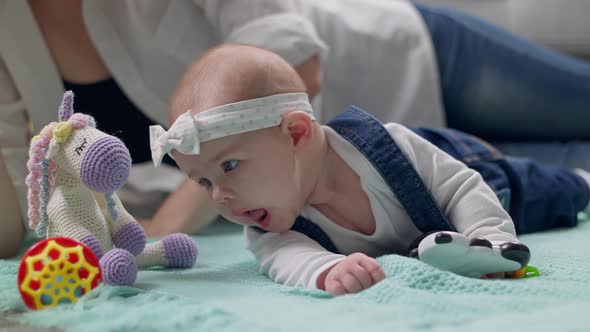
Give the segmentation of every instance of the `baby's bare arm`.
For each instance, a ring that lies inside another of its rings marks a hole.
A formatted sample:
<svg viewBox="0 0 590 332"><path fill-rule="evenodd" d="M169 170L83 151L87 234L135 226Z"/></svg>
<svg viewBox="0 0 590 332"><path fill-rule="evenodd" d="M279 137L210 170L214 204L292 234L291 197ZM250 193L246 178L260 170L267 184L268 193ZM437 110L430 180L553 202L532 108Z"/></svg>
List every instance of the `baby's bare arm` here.
<svg viewBox="0 0 590 332"><path fill-rule="evenodd" d="M0 258L7 258L15 255L23 239L25 232L24 226L22 219L16 194L10 177L6 168L2 154L0 154L0 211L2 211L2 216L0 219Z"/></svg>

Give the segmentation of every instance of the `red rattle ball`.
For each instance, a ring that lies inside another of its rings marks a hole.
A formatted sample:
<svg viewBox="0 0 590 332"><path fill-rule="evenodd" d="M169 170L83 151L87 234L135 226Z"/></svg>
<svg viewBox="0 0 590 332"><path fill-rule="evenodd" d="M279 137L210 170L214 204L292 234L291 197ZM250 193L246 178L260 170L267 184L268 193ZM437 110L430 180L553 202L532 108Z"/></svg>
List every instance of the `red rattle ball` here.
<svg viewBox="0 0 590 332"><path fill-rule="evenodd" d="M70 238L62 237L52 237L41 241L32 246L24 255L21 261L18 272L18 289L25 304L32 309L43 309L56 306L61 303L74 303L82 296L99 285L101 281L101 272L98 259L93 252L81 243Z"/></svg>

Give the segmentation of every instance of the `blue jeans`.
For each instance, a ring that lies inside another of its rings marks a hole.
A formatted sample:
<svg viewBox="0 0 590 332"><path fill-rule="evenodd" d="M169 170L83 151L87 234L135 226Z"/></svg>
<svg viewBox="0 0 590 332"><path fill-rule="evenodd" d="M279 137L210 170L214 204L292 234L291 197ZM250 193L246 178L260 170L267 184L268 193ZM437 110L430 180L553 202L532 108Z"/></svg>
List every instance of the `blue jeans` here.
<svg viewBox="0 0 590 332"><path fill-rule="evenodd" d="M487 184L493 189L503 206L513 219L517 234L531 233L566 226L570 227L577 225L577 214L584 209L590 199L590 192L587 183L570 169L540 163L534 160L525 158L517 158L504 155L494 147L476 137L451 129L429 128L416 128L415 132L450 155L466 164L470 168L480 173Z"/></svg>
<svg viewBox="0 0 590 332"><path fill-rule="evenodd" d="M443 102L449 126L492 141L509 140L557 140L590 139L590 64L544 48L502 30L475 17L448 8L427 6L415 4L425 22L433 41L440 74Z"/></svg>

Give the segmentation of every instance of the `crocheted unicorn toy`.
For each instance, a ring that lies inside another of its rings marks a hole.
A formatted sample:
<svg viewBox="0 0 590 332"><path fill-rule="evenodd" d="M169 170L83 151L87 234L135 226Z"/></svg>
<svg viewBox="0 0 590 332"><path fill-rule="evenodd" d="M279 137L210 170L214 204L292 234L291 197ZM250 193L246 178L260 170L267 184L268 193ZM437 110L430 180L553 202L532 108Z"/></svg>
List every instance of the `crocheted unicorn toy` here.
<svg viewBox="0 0 590 332"><path fill-rule="evenodd" d="M65 236L82 242L95 253L100 260L104 282L113 285L132 285L135 281L138 268L153 266L184 268L192 267L196 261L197 251L194 241L184 234L173 234L146 245L146 236L143 229L125 209L114 192L124 184L128 177L131 164L129 151L121 140L97 130L94 120L89 114L73 113L73 93L69 91L64 94L58 115L59 122L50 124L31 140L30 157L27 165L30 172L26 180L28 188L28 213L29 223L39 237Z"/></svg>

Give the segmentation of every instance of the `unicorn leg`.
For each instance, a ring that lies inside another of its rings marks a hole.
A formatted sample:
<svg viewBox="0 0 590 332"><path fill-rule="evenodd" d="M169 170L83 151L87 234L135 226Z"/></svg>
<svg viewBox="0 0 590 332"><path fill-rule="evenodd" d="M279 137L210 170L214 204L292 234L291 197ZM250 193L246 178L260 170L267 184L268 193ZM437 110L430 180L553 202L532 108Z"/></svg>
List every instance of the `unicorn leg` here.
<svg viewBox="0 0 590 332"><path fill-rule="evenodd" d="M107 252L99 261L102 271L103 281L107 284L115 286L130 286L134 284L137 276L137 268L136 257L128 251L123 249L116 248Z"/></svg>
<svg viewBox="0 0 590 332"><path fill-rule="evenodd" d="M112 233L112 240L116 247L120 248L125 249L135 256L139 255L144 249L146 244L146 236L144 230L139 223L135 222L129 222L125 223L115 224L113 228L114 230Z"/></svg>
<svg viewBox="0 0 590 332"><path fill-rule="evenodd" d="M118 248L126 249L135 256L139 255L144 249L146 242L146 235L143 228L126 210L116 194L109 194L106 198L102 197L100 204L103 205L103 211L109 221L114 221L110 227L111 235L114 245Z"/></svg>
<svg viewBox="0 0 590 332"><path fill-rule="evenodd" d="M137 257L137 263L140 268L154 266L159 266L175 268L189 268L195 265L197 257L197 248L195 243L192 238L184 234L171 234L158 241L147 244L144 251Z"/></svg>
<svg viewBox="0 0 590 332"><path fill-rule="evenodd" d="M78 239L81 243L88 247L99 259L103 256L103 251L100 244L99 240L94 236L90 234L87 235L82 237L83 238Z"/></svg>

